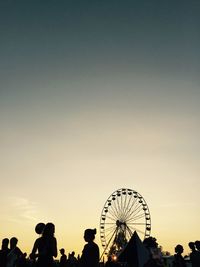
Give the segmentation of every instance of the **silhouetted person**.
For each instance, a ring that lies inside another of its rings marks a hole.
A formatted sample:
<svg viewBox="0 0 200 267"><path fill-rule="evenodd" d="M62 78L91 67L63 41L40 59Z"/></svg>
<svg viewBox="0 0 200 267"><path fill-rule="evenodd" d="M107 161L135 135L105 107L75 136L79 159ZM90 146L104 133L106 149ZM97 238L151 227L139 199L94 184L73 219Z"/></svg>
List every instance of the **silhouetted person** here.
<svg viewBox="0 0 200 267"><path fill-rule="evenodd" d="M68 262L68 266L71 267L77 267L78 263L78 261L76 257L75 258L75 253L73 250L71 254L69 254Z"/></svg>
<svg viewBox="0 0 200 267"><path fill-rule="evenodd" d="M160 249L158 246L157 239L153 237L150 236L150 237L144 239L143 243L145 247L146 247L149 252L149 257L148 261L144 264L144 267L163 267L164 265L164 263Z"/></svg>
<svg viewBox="0 0 200 267"><path fill-rule="evenodd" d="M195 241L195 243L197 258L198 266L200 266L200 241L196 240L198 241Z"/></svg>
<svg viewBox="0 0 200 267"><path fill-rule="evenodd" d="M67 265L67 257L65 253L65 249L63 248L62 248L60 250L61 255L60 259L59 264L60 267L66 267Z"/></svg>
<svg viewBox="0 0 200 267"><path fill-rule="evenodd" d="M195 242L195 246L198 251L200 251L200 241L198 240L196 241Z"/></svg>
<svg viewBox="0 0 200 267"><path fill-rule="evenodd" d="M83 267L97 267L99 264L99 249L98 245L94 242L96 231L96 229L86 229L84 233L84 239L87 243L84 247L80 260L80 266Z"/></svg>
<svg viewBox="0 0 200 267"><path fill-rule="evenodd" d="M79 265L80 267L80 258L81 258L79 253L77 256L78 267Z"/></svg>
<svg viewBox="0 0 200 267"><path fill-rule="evenodd" d="M19 240L15 237L12 237L10 240L10 250L7 256L7 267L17 267L18 265L19 260L23 255L22 251L21 251L17 245L18 241Z"/></svg>
<svg viewBox="0 0 200 267"><path fill-rule="evenodd" d="M33 259L37 258L36 265L38 267L53 267L54 263L54 257L57 257L57 241L55 237L54 236L55 231L55 227L53 223L47 223L42 233L42 236L37 239L36 240L35 242L31 253L30 258Z"/></svg>
<svg viewBox="0 0 200 267"><path fill-rule="evenodd" d="M174 254L173 267L186 267L186 264L184 259L182 255L182 254L184 250L182 245L178 244L175 248L175 253L177 254Z"/></svg>
<svg viewBox="0 0 200 267"><path fill-rule="evenodd" d="M41 222L39 223L35 226L35 232L41 237L45 227L45 224ZM31 262L31 266L35 266L34 267L36 266L36 261L38 256L39 255L35 253L33 256L32 252L29 256L30 262Z"/></svg>
<svg viewBox="0 0 200 267"><path fill-rule="evenodd" d="M0 252L0 267L6 267L7 260L7 256L9 252L10 251L8 246L9 244L9 240L8 238L4 238L2 241L2 244Z"/></svg>
<svg viewBox="0 0 200 267"><path fill-rule="evenodd" d="M193 242L189 242L188 245L191 250L191 252L189 256L190 256L190 261L192 265L192 267L200 267L198 260L198 254L199 254L197 250L196 251L195 243Z"/></svg>
<svg viewBox="0 0 200 267"><path fill-rule="evenodd" d="M35 226L35 232L40 235L42 235L43 231L44 231L45 225L45 224L41 222L39 223Z"/></svg>
<svg viewBox="0 0 200 267"><path fill-rule="evenodd" d="M19 258L18 263L18 267L27 267L27 253L23 253L23 255Z"/></svg>

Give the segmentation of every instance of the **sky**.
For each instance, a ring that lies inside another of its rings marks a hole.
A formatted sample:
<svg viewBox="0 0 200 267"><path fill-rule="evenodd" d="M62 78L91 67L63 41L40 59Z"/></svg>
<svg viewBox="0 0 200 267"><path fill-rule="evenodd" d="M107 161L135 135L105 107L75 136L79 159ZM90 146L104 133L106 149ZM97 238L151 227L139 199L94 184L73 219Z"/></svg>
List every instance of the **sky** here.
<svg viewBox="0 0 200 267"><path fill-rule="evenodd" d="M96 242L102 250L99 234L100 216L105 203L111 193L120 188L129 188L141 193L150 209L152 230L151 234L164 249L174 254L174 248L178 243L183 245L185 254L189 252L188 242L200 239L199 225L200 217L199 209L200 195L200 144L199 140L200 132L200 77L200 32L200 2L193 0L188 1L110 0L72 0L1 0L0 5L0 149L0 215L0 238L16 236L19 240L18 246L29 254L37 235L33 229L38 222L53 222L56 228L55 233L59 248L64 247L67 253L73 251L80 255L84 245L83 233L86 228L97 228Z"/></svg>

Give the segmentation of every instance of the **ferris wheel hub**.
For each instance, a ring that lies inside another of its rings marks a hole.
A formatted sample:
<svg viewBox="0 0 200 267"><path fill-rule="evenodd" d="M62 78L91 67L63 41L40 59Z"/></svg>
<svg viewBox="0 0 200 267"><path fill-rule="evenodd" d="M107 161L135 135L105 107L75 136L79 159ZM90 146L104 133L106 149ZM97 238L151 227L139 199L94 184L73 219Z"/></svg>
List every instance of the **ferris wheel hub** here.
<svg viewBox="0 0 200 267"><path fill-rule="evenodd" d="M126 226L126 222L118 220L116 222L117 227L124 226Z"/></svg>

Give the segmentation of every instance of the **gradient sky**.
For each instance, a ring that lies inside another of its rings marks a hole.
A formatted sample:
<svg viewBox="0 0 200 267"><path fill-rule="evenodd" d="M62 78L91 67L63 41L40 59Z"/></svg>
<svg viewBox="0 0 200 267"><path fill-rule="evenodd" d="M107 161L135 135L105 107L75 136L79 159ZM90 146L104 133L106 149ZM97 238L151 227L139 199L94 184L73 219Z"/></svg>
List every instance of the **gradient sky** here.
<svg viewBox="0 0 200 267"><path fill-rule="evenodd" d="M1 0L0 5L0 149L0 178L1 184L0 205L0 238L17 236L19 240L19 248L29 253L37 236L33 229L38 222L55 222L58 248L64 247L67 253L73 250L78 254L84 245L83 232L85 228L97 228L96 241L102 250L99 237L99 224L101 211L106 200L112 192L120 188L130 188L139 192L145 199L150 209L152 221L152 234L163 248L173 253L176 244L183 244L186 254L189 250L187 244L200 238L199 225L200 181L199 177L200 169L200 104L200 31L200 2L191 0L151 1L119 0L79 0Z"/></svg>

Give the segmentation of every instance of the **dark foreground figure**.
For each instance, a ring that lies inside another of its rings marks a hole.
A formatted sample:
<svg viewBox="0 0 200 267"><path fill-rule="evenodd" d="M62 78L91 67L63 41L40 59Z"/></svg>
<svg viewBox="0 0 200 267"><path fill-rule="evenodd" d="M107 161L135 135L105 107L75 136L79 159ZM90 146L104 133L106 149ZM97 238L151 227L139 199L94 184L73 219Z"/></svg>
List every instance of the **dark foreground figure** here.
<svg viewBox="0 0 200 267"><path fill-rule="evenodd" d="M54 224L50 223L47 223L44 228L43 233L42 231L42 236L37 239L36 240L33 247L32 252L30 256L31 259L35 260L35 263L36 267L54 267L55 265L54 261L54 257L57 257L57 241L55 237L54 236L55 228Z"/></svg>
<svg viewBox="0 0 200 267"><path fill-rule="evenodd" d="M98 245L94 242L96 231L96 229L86 229L84 233L84 238L87 243L84 247L80 260L80 267L98 267L99 265L99 249Z"/></svg>

